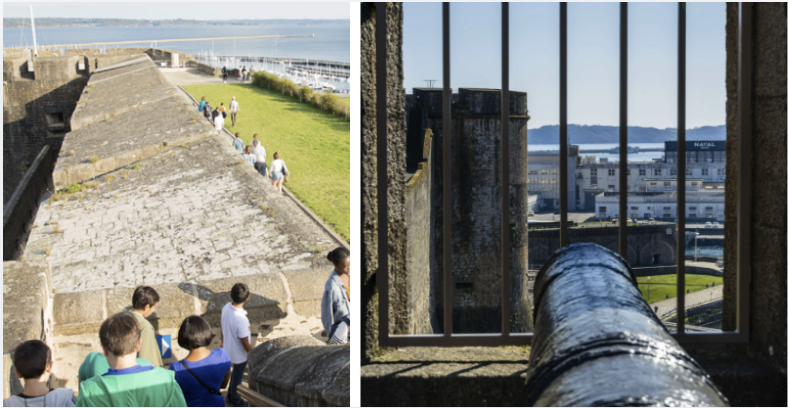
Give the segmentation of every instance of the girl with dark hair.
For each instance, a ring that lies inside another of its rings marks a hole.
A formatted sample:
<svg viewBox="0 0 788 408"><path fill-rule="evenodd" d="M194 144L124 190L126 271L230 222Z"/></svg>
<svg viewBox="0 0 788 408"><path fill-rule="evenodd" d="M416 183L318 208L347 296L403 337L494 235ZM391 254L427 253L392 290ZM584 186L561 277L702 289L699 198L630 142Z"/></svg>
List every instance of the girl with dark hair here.
<svg viewBox="0 0 788 408"><path fill-rule="evenodd" d="M350 295L350 283L349 279L350 265L350 251L340 246L329 253L327 257L335 267L326 283L321 305L321 319L327 336L331 344L347 344L349 339L350 325L349 307Z"/></svg>
<svg viewBox="0 0 788 408"><path fill-rule="evenodd" d="M185 359L171 363L169 369L175 372L175 378L181 389L188 407L225 406L225 402L220 390L227 387L230 381L231 371L231 361L226 351L222 348L212 350L207 349L215 336L206 320L199 316L194 315L185 319L179 329L177 341L180 346L190 352Z"/></svg>
<svg viewBox="0 0 788 408"><path fill-rule="evenodd" d="M271 181L272 185L276 188L279 193L282 193L282 183L286 178L289 174L287 167L284 161L279 158L279 153L275 151L274 155L274 159L270 166L271 176Z"/></svg>

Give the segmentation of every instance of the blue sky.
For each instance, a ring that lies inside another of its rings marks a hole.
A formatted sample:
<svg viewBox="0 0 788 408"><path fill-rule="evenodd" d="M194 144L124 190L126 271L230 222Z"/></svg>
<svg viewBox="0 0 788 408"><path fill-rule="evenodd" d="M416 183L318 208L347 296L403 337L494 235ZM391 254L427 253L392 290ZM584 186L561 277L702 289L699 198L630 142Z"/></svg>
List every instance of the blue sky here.
<svg viewBox="0 0 788 408"><path fill-rule="evenodd" d="M156 3L105 2L101 3L73 2L35 2L3 3L3 17L29 17L29 5L33 5L34 17L76 17L99 18L158 19L191 19L200 20L213 19L218 20L241 19L349 19L349 3L275 3L253 2L204 2L192 1L174 2L173 1Z"/></svg>
<svg viewBox="0 0 788 408"><path fill-rule="evenodd" d="M568 122L574 124L618 126L619 120L619 3L569 3L568 11ZM677 3L630 3L629 8L629 126L677 127ZM527 92L530 116L529 128L557 124L559 117L559 3L510 3L510 90ZM725 3L687 3L687 128L725 124ZM451 3L451 87L501 88L500 46L500 3ZM436 79L435 87L442 87L441 34L441 3L405 3L403 51L405 86L410 94L412 87L426 87L425 79Z"/></svg>

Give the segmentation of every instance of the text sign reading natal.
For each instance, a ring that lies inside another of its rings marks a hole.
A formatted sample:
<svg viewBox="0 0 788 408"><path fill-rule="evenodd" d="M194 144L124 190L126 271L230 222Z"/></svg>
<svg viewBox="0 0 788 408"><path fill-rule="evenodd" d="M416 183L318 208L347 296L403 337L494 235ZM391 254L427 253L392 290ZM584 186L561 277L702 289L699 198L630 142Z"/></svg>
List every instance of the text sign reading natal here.
<svg viewBox="0 0 788 408"><path fill-rule="evenodd" d="M171 335L156 335L156 338L158 346L159 347L162 359L166 359L172 357Z"/></svg>

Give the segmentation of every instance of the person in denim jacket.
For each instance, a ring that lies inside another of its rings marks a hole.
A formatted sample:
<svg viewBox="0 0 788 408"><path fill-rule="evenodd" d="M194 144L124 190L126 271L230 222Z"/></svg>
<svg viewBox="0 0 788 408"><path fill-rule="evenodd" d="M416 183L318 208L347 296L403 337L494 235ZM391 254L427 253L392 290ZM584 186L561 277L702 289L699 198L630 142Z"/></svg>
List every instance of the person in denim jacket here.
<svg viewBox="0 0 788 408"><path fill-rule="evenodd" d="M349 304L350 299L349 290L350 255L349 250L339 247L329 253L327 257L334 265L334 269L326 283L321 306L321 319L330 344L347 344L349 340L350 327Z"/></svg>

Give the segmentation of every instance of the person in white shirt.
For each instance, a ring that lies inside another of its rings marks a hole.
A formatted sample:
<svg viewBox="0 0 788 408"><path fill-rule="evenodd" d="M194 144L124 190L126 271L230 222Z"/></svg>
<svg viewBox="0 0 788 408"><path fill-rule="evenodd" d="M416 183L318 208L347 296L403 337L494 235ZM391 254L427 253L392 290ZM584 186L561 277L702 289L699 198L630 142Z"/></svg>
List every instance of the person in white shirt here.
<svg viewBox="0 0 788 408"><path fill-rule="evenodd" d="M218 112L218 114L214 119L214 125L217 132L221 132L224 126L224 120L223 116L221 112Z"/></svg>
<svg viewBox="0 0 788 408"><path fill-rule="evenodd" d="M264 147L260 143L257 139L257 134L255 134L253 144L253 153L256 158L255 164L255 168L262 176L267 178L268 174L266 163L266 152Z"/></svg>
<svg viewBox="0 0 788 408"><path fill-rule="evenodd" d="M289 175L285 162L279 158L278 152L274 152L274 160L272 161L270 169L272 185L277 188L278 192L282 194L282 183L285 177L285 176Z"/></svg>
<svg viewBox="0 0 788 408"><path fill-rule="evenodd" d="M240 108L238 103L236 100L235 96L233 96L231 101L229 105L229 111L231 119L232 127L234 127L236 123L236 116L239 111L240 113Z"/></svg>
<svg viewBox="0 0 788 408"><path fill-rule="evenodd" d="M237 283L231 288L231 296L232 302L228 302L222 309L221 326L221 343L220 347L225 349L232 364L232 371L230 383L228 389L228 399L232 406L241 406L241 399L237 392L237 388L242 382L247 362L248 353L252 348L250 340L251 334L249 321L247 317L247 313L243 308L243 304L250 299L250 293L247 284Z"/></svg>

